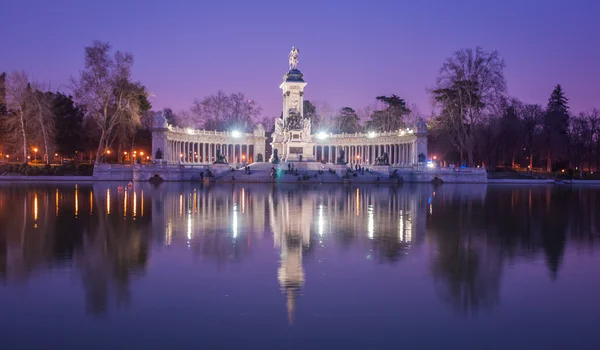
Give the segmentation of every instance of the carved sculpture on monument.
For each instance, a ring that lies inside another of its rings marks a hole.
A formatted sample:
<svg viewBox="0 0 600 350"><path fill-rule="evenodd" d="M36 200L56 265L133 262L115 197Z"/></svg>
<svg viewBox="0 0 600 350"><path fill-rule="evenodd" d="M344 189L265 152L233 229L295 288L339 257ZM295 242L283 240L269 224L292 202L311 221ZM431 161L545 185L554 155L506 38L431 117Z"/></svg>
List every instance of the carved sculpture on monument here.
<svg viewBox="0 0 600 350"><path fill-rule="evenodd" d="M338 158L336 164L341 165L345 165L348 163L345 160L345 152L342 148L339 153L340 153Z"/></svg>
<svg viewBox="0 0 600 350"><path fill-rule="evenodd" d="M389 162L389 158L387 152L385 152L379 157L377 157L375 165L390 165Z"/></svg>
<svg viewBox="0 0 600 350"><path fill-rule="evenodd" d="M158 148L155 155L155 160L162 160L163 158L163 154L161 149L159 148Z"/></svg>
<svg viewBox="0 0 600 350"><path fill-rule="evenodd" d="M278 151L277 149L273 149L273 153L271 157L270 162L273 164L279 164L280 161L278 155Z"/></svg>
<svg viewBox="0 0 600 350"><path fill-rule="evenodd" d="M156 128L165 128L169 125L168 124L165 117L164 116L162 111L155 114L153 120L153 127Z"/></svg>
<svg viewBox="0 0 600 350"><path fill-rule="evenodd" d="M292 70L297 69L298 60L299 50L293 46L290 52L289 57L289 69Z"/></svg>
<svg viewBox="0 0 600 350"><path fill-rule="evenodd" d="M216 151L216 155L215 160L213 164L228 164L227 158L222 154L220 149L217 149Z"/></svg>

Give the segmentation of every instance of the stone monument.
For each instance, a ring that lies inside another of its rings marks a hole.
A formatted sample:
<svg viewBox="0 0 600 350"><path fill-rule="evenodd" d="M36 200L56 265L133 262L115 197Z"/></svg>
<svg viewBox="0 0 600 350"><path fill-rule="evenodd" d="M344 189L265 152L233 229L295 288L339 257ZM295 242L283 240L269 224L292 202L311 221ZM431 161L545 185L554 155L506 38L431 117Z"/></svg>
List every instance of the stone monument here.
<svg viewBox="0 0 600 350"><path fill-rule="evenodd" d="M303 74L297 69L299 50L293 46L289 56L289 70L284 76L280 87L283 97L283 110L282 117L275 120L275 129L273 136L272 148L280 151L280 159L284 161L315 161L315 157L313 153L314 143L311 134L311 124L310 119L304 117L303 102L304 88L307 84L303 79Z"/></svg>

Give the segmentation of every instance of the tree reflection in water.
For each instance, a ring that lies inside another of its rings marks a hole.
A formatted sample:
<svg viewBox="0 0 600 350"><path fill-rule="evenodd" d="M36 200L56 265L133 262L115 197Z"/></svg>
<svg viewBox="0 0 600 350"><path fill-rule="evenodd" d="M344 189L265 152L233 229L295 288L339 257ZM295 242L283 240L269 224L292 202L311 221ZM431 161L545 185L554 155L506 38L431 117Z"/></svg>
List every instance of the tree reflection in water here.
<svg viewBox="0 0 600 350"><path fill-rule="evenodd" d="M505 264L517 260L545 259L551 278L558 279L567 242L580 250L592 249L598 238L598 223L594 209L599 207L598 190L555 187L527 187L426 185L382 186L331 186L309 185L245 186L241 185L205 187L197 184L165 183L158 186L137 183L131 188L114 183L99 183L92 185L0 185L0 280L4 283L24 283L38 273L57 268L69 268L77 271L84 287L86 306L90 313L100 315L108 312L112 305L129 306L132 300L131 287L136 279L144 276L152 252L181 246L205 263L218 265L241 264L257 254L269 254L256 245L257 241L270 240L281 255L276 277L285 297L289 319L291 323L305 282L311 278L304 270L304 262L317 252L335 247L346 253L372 257L375 263L398 264L418 246L431 252L429 262L436 293L459 314L472 315L481 310L490 310L501 301L499 291Z"/></svg>

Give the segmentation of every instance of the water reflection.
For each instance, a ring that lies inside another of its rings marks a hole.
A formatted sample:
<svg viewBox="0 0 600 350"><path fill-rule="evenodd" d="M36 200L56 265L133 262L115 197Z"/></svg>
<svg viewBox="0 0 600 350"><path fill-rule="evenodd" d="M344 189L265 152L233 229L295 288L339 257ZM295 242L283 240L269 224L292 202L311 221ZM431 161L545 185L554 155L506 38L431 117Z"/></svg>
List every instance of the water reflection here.
<svg viewBox="0 0 600 350"><path fill-rule="evenodd" d="M438 298L460 314L470 315L483 310L490 310L500 303L500 287L507 262L530 261L543 256L551 279L559 279L567 242L580 252L591 252L598 239L598 222L594 208L599 208L599 190L552 187L514 188L475 186L336 187L319 186L229 186L209 188L190 184L135 185L130 187L112 183L88 185L0 185L0 281L8 285L25 283L40 273L65 268L78 272L84 290L86 307L91 314L103 315L112 307L129 307L132 302L132 283L145 276L151 256L167 248L184 248L183 253L201 258L202 263L220 266L243 263L257 254L271 254L258 243L271 240L280 257L277 269L272 275L281 288L289 322L293 324L304 286L311 278L302 261L313 254L330 254L333 245L346 254L367 257L361 264L400 264L414 249L423 248Z"/></svg>

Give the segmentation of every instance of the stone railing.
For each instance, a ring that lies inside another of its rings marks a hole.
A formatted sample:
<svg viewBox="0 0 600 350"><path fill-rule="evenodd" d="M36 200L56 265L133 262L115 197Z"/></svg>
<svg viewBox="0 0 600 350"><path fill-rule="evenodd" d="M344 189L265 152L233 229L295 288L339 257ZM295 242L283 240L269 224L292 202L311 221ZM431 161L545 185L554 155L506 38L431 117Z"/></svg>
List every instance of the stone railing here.
<svg viewBox="0 0 600 350"><path fill-rule="evenodd" d="M168 125L168 130L175 133L179 133L191 135L206 135L229 136L235 136L250 137L255 135L252 133L233 132L229 131L216 131L200 129L184 128Z"/></svg>

